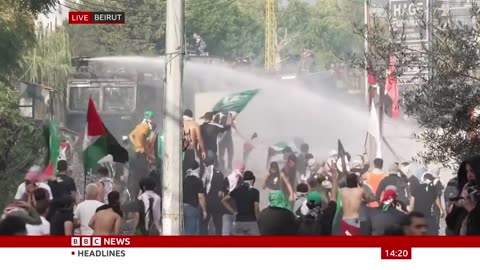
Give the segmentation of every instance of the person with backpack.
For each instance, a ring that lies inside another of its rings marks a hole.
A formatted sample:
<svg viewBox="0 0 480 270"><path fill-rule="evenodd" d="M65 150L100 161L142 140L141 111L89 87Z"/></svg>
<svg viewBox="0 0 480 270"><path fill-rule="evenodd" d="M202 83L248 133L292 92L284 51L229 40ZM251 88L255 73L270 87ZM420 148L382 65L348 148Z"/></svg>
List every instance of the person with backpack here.
<svg viewBox="0 0 480 270"><path fill-rule="evenodd" d="M156 185L155 180L149 177L140 179L140 186L141 194L138 198L138 208L134 216L134 221L135 235L160 235L161 229L161 198L154 191Z"/></svg>
<svg viewBox="0 0 480 270"><path fill-rule="evenodd" d="M395 186L397 191L396 198L397 201L406 206L409 202L409 195L408 187L404 180L401 176L400 168L398 163L394 163L389 169L389 175L382 179L379 184L375 194L376 201L382 201L382 195L388 186ZM404 208L403 210L405 211L408 209Z"/></svg>
<svg viewBox="0 0 480 270"><path fill-rule="evenodd" d="M297 235L332 235L332 227L337 208L338 180L338 172L333 167L330 172L332 176L332 188L329 201L325 209L322 209L323 196L317 191L310 192L307 196L307 201L308 213L304 216L302 216L297 219L298 229Z"/></svg>

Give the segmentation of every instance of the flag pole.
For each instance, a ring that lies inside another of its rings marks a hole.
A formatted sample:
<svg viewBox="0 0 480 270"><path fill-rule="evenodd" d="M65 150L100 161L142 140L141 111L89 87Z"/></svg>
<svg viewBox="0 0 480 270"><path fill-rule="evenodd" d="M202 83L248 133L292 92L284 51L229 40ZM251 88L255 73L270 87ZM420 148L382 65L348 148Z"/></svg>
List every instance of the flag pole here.
<svg viewBox="0 0 480 270"><path fill-rule="evenodd" d="M183 106L182 102L183 92L182 82L183 78L183 63L185 51L184 34L184 24L185 20L184 16L185 0L167 0L166 33L165 80L165 102L159 100L159 104L165 104L164 111L164 149L162 192L162 235L181 235L183 227L183 201L182 197L183 191L182 152L183 130L182 126Z"/></svg>

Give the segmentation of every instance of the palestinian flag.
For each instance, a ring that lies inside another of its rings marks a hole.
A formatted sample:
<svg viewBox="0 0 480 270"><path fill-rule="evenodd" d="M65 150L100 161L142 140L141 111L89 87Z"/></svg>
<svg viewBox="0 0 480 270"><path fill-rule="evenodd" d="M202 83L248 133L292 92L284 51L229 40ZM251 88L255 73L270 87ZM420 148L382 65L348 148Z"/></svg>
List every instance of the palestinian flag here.
<svg viewBox="0 0 480 270"><path fill-rule="evenodd" d="M83 143L83 161L85 173L96 168L99 161L110 155L114 162L125 163L129 160L128 151L122 147L104 125L99 115L96 110L93 100L90 97L87 114L87 121L85 129L85 135Z"/></svg>
<svg viewBox="0 0 480 270"><path fill-rule="evenodd" d="M275 156L281 154L282 154L285 149L290 148L294 153L298 152L298 150L295 144L282 141L273 145L268 148L267 157L267 169L269 166L270 160Z"/></svg>
<svg viewBox="0 0 480 270"><path fill-rule="evenodd" d="M47 125L45 126L43 132L47 147L48 151L48 158L46 164L46 168L42 174L47 177L55 175L57 171L57 163L59 159L60 152L59 129L57 124L53 121L49 121Z"/></svg>
<svg viewBox="0 0 480 270"><path fill-rule="evenodd" d="M216 104L212 110L218 112L234 112L239 113L244 110L244 109L253 98L261 89L255 89L253 90L248 90L233 94L225 97Z"/></svg>

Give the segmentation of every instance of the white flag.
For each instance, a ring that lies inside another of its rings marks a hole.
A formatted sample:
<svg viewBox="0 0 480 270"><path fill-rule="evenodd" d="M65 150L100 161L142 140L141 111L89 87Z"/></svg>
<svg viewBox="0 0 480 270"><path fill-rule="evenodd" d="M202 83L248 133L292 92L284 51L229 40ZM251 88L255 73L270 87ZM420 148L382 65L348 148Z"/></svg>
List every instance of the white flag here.
<svg viewBox="0 0 480 270"><path fill-rule="evenodd" d="M367 154L369 158L370 164L373 165L373 160L376 158L382 158L381 146L381 142L379 122L378 116L375 107L372 104L369 118L367 136Z"/></svg>

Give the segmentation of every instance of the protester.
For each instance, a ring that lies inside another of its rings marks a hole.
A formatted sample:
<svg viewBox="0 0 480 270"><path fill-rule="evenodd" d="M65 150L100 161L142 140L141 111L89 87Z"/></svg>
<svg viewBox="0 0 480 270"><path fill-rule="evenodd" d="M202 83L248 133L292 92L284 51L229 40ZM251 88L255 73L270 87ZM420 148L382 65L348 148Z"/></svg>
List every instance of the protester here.
<svg viewBox="0 0 480 270"><path fill-rule="evenodd" d="M310 189L309 188L308 184L302 183L301 183L297 185L296 192L296 199L293 208L293 213L298 217L308 214L308 209L306 206L307 200L307 196Z"/></svg>
<svg viewBox="0 0 480 270"><path fill-rule="evenodd" d="M225 185L224 176L222 172L214 168L214 163L216 162L208 157L205 161L206 169L202 179L205 188L207 211L207 218L201 222L200 231L201 235L209 235L209 226L211 220L215 229L215 235L222 235L222 224L223 216L226 211L221 201L225 194Z"/></svg>
<svg viewBox="0 0 480 270"><path fill-rule="evenodd" d="M297 219L298 229L298 235L332 235L332 227L337 207L338 179L338 173L335 168L332 168L330 172L332 176L332 189L330 199L326 207L322 207L323 199L321 194L315 191L311 192L307 195L307 202L308 212L305 216L301 216Z"/></svg>
<svg viewBox="0 0 480 270"><path fill-rule="evenodd" d="M259 230L261 235L296 235L297 231L297 227L296 220L295 216L290 209L288 201L286 200L282 191L277 190L270 192L269 197L269 206L261 211L258 221Z"/></svg>
<svg viewBox="0 0 480 270"><path fill-rule="evenodd" d="M184 235L198 235L199 231L200 219L205 220L207 217L207 212L205 194L205 190L203 186L202 180L200 178L200 170L198 162L194 161L192 163L192 167L187 170L184 178L183 185L183 202L184 224Z"/></svg>
<svg viewBox="0 0 480 270"><path fill-rule="evenodd" d="M108 194L107 198L108 204L99 207L89 223L89 227L93 229L93 235L119 235L122 222L123 214L120 208L120 193L117 191L113 191Z"/></svg>
<svg viewBox="0 0 480 270"><path fill-rule="evenodd" d="M454 202L449 210L446 220L447 226L452 235L480 235L480 207L478 203L480 199L478 175L480 175L480 156L475 156L469 159L468 159L461 163L457 174L458 182L457 180L458 186L457 185L458 194L456 198L451 198Z"/></svg>
<svg viewBox="0 0 480 270"><path fill-rule="evenodd" d="M289 199L290 203L294 203L295 199L295 195L293 191L293 186L296 186L297 182L297 171L296 167L297 163L297 158L294 154L290 154L288 157L286 165L284 167L281 172L281 178L284 178L289 185L284 186L284 194L289 194Z"/></svg>
<svg viewBox="0 0 480 270"><path fill-rule="evenodd" d="M68 165L67 161L63 160L59 160L57 163L57 167L58 173L48 181L48 185L50 188L53 198L50 204L50 207L48 212L47 219L50 220L56 212L56 210L62 202L63 198L66 196L71 196L74 201L74 204L76 204L78 198L78 194L74 179L67 175L68 169Z"/></svg>
<svg viewBox="0 0 480 270"><path fill-rule="evenodd" d="M385 176L383 172L383 160L379 158L375 158L373 162L374 167L372 171L367 175L367 183L370 187L371 188L373 193L376 194L377 192L378 186ZM369 207L378 207L379 205L377 201L376 201L369 203Z"/></svg>
<svg viewBox="0 0 480 270"><path fill-rule="evenodd" d="M346 187L340 190L341 194L343 214L341 222L340 230L342 235L346 235L353 236L361 234L360 215L360 210L362 202L367 202L371 200L371 198L363 188L359 184L360 180L358 174L348 174L346 180Z"/></svg>
<svg viewBox="0 0 480 270"><path fill-rule="evenodd" d="M189 139L189 143L184 153L184 158L183 162L184 174L187 169L191 168L196 160L197 154L197 149L200 149L200 154L201 160L206 159L206 150L201 132L200 127L193 119L193 112L188 109L184 111L183 118L183 123L184 133Z"/></svg>
<svg viewBox="0 0 480 270"><path fill-rule="evenodd" d="M138 208L134 216L134 225L136 235L160 235L161 229L161 198L154 191L156 185L155 180L149 177L147 177L140 180L140 186L141 194L138 198Z"/></svg>
<svg viewBox="0 0 480 270"><path fill-rule="evenodd" d="M152 120L154 116L154 113L150 111L146 111L144 114L144 118L141 123L136 126L129 135L130 141L134 147L135 151L135 155L133 156L130 168L132 168L130 175L130 181L135 182L139 181L139 179L148 175L148 158L146 153L146 149L147 139L150 133L153 129L152 124ZM132 183L132 192L135 197L138 193L138 187ZM105 197L107 196L109 192L105 192Z"/></svg>
<svg viewBox="0 0 480 270"><path fill-rule="evenodd" d="M97 171L98 180L97 183L98 192L97 195L97 200L106 204L108 204L108 194L109 194L113 191L117 191L118 193L118 188L115 184L113 180L114 179L109 178L109 173L108 169L104 167L100 167Z"/></svg>
<svg viewBox="0 0 480 270"><path fill-rule="evenodd" d="M259 235L259 230L257 222L257 219L260 213L259 206L259 200L260 194L258 190L254 188L255 178L254 174L250 171L246 171L243 176L243 181L241 185L229 193L222 201L223 204L228 211L235 216L234 233L236 235Z"/></svg>
<svg viewBox="0 0 480 270"><path fill-rule="evenodd" d="M385 190L387 186L395 186L397 191L396 200L401 202L405 205L407 205L409 201L409 196L407 188L405 181L401 178L399 164L395 163L389 168L389 174L381 180L377 188L375 195L376 201L381 201L382 194Z"/></svg>
<svg viewBox="0 0 480 270"><path fill-rule="evenodd" d="M277 162L271 162L270 164L269 173L262 184L262 188L264 191L267 187L270 190L274 191L279 190L283 192L284 192L284 196L288 198L292 198L293 196L293 190L290 182L287 177L284 173L279 171L279 167Z"/></svg>
<svg viewBox="0 0 480 270"><path fill-rule="evenodd" d="M220 134L218 139L220 170L224 171L233 169L232 168L234 153L234 149L232 133L232 129L236 131L235 120L237 113L235 112L228 112L224 113L221 113L218 121L219 124L225 127L227 126L231 126L231 128ZM225 163L225 153L227 153L227 160Z"/></svg>
<svg viewBox="0 0 480 270"><path fill-rule="evenodd" d="M409 208L412 211L419 212L423 214L427 222L430 235L434 235L438 234L438 229L435 223L435 219L432 212L433 205L435 204L440 208L442 219L445 215L445 212L442 206L439 198L436 191L433 183L435 179L432 173L426 171L421 178L420 183L414 187L411 198Z"/></svg>
<svg viewBox="0 0 480 270"><path fill-rule="evenodd" d="M0 235L3 236L23 236L27 235L26 223L25 220L18 216L12 215L13 216L8 216L0 221Z"/></svg>
<svg viewBox="0 0 480 270"><path fill-rule="evenodd" d="M86 186L86 199L82 202L78 204L74 211L74 221L75 227L80 227L80 234L87 236L93 234L93 230L89 227L89 223L92 218L95 214L96 210L97 209L104 204L104 203L97 200L98 196L98 188L95 183L91 183Z"/></svg>
<svg viewBox="0 0 480 270"><path fill-rule="evenodd" d="M73 235L74 231L74 215L73 210L74 204L73 197L65 195L63 198L59 199L57 205L58 207L50 222L50 235L62 236Z"/></svg>
<svg viewBox="0 0 480 270"><path fill-rule="evenodd" d="M235 168L230 175L227 176L226 180L224 193L227 195L243 183L243 177L245 169L244 163L240 161L235 163ZM223 215L222 224L222 235L233 235L233 225L235 218L232 214L228 212Z"/></svg>
<svg viewBox="0 0 480 270"><path fill-rule="evenodd" d="M312 155L309 152L309 145L305 143L302 143L300 146L300 152L298 156L297 157L297 165L296 167L298 175L303 176L301 175L306 175L309 157Z"/></svg>
<svg viewBox="0 0 480 270"><path fill-rule="evenodd" d="M18 200L28 201L32 194L35 189L40 188L46 189L49 195L49 200L53 200L53 196L50 188L48 184L44 182L41 168L38 166L32 166L28 171L24 178L24 182L19 185L16 192L15 196L15 200L20 201Z"/></svg>
<svg viewBox="0 0 480 270"><path fill-rule="evenodd" d="M50 224L46 218L48 207L49 209L48 191L44 189L40 188L33 192L34 201L33 205L35 209L40 216L41 224L37 225L26 224L26 228L29 235L38 235L36 236L45 235L50 235Z"/></svg>
<svg viewBox="0 0 480 270"><path fill-rule="evenodd" d="M428 233L428 228L427 221L424 214L423 214L419 212L412 211L414 212L411 212L407 215L402 223L403 231L404 231L404 235L411 236L418 236L427 235Z"/></svg>
<svg viewBox="0 0 480 270"><path fill-rule="evenodd" d="M200 127L200 132L204 142L205 148L207 155L207 157L215 161L215 166L219 167L217 152L218 152L217 141L218 136L222 133L230 129L230 125L223 126L219 124L212 122L213 118L213 112L208 112L203 116L204 122Z"/></svg>
<svg viewBox="0 0 480 270"><path fill-rule="evenodd" d="M396 191L392 189L387 189L383 194L381 201L382 205L377 208L373 208L369 210L368 220L369 230L369 235L384 235L388 228L402 223L405 218L406 214L398 210L395 206L396 195Z"/></svg>

